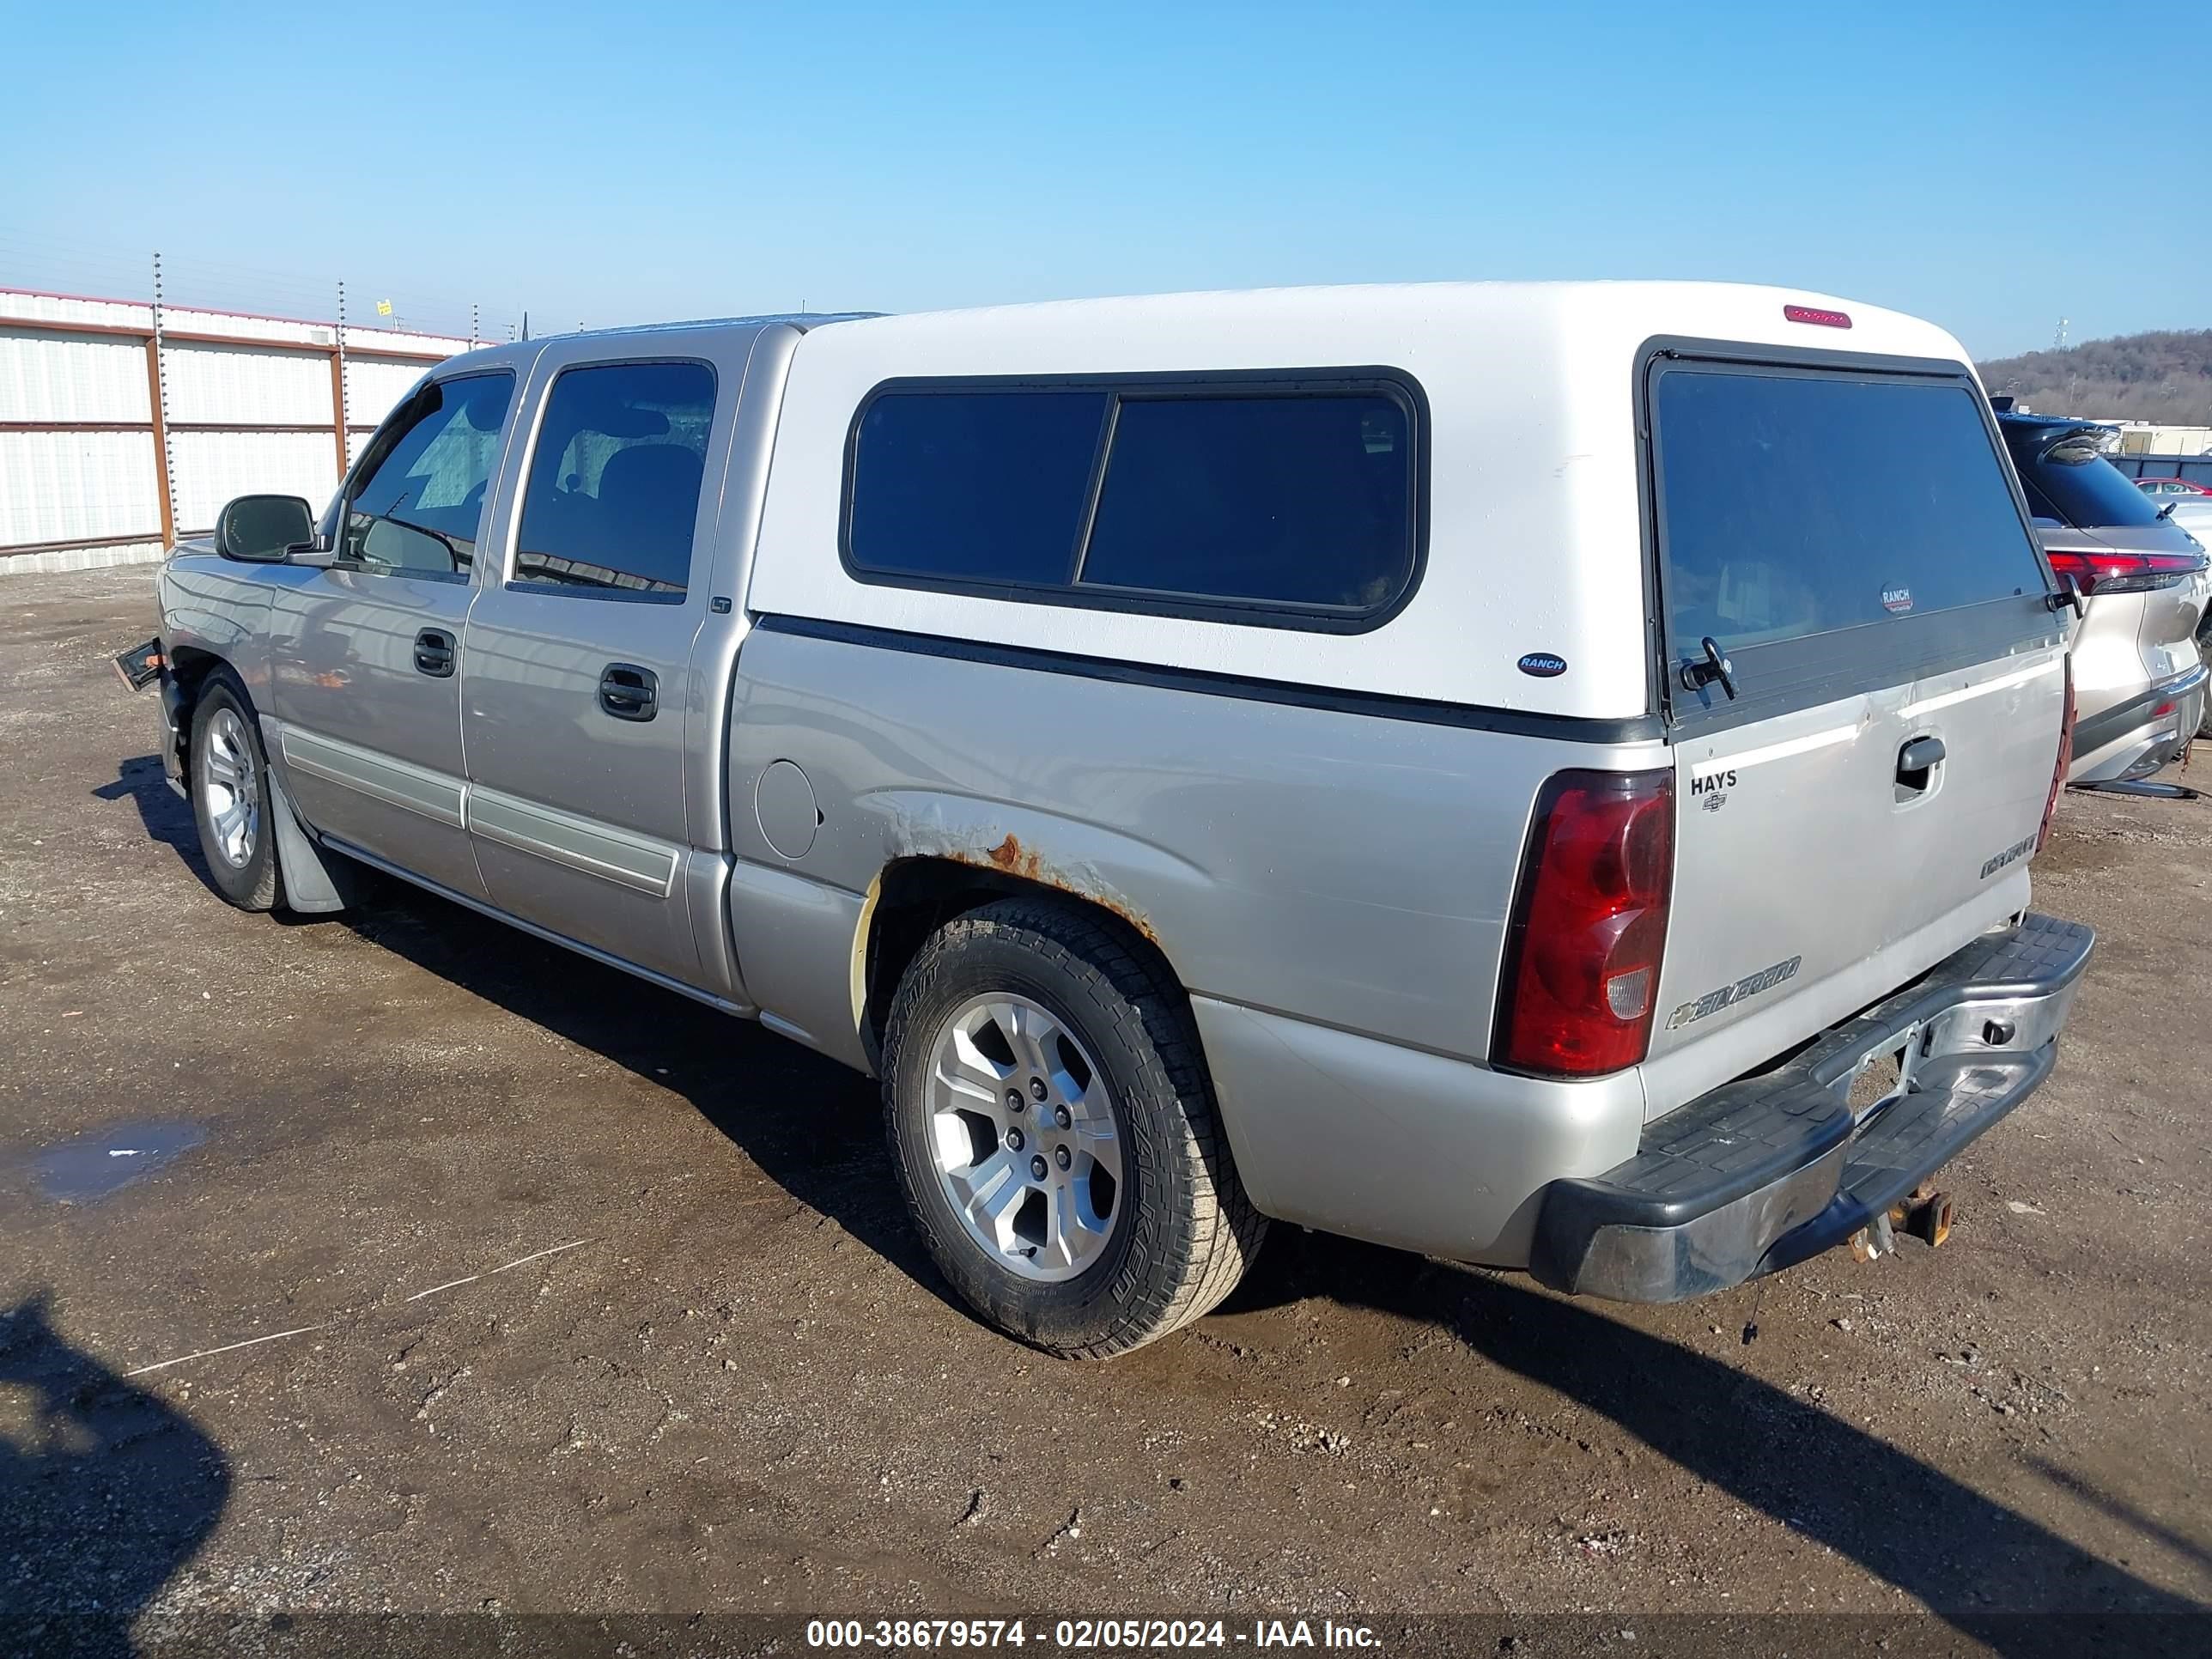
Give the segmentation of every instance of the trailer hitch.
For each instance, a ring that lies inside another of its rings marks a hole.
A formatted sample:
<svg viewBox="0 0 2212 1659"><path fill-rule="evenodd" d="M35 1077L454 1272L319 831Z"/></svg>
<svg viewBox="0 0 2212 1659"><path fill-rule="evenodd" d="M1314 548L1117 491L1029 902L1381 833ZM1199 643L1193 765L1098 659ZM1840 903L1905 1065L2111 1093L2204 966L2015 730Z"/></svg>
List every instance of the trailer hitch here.
<svg viewBox="0 0 2212 1659"><path fill-rule="evenodd" d="M1949 1238L1956 1216L1953 1195L1936 1190L1931 1182L1922 1182L1912 1193L1851 1237L1850 1248L1855 1260L1866 1262L1896 1253L1899 1233L1919 1238L1931 1248L1940 1247Z"/></svg>

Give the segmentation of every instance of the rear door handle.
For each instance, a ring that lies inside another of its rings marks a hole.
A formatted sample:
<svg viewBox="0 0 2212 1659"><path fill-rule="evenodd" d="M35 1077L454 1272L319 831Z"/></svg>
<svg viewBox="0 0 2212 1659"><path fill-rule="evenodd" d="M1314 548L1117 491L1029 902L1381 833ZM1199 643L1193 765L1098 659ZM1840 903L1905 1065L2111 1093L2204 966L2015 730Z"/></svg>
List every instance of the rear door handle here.
<svg viewBox="0 0 2212 1659"><path fill-rule="evenodd" d="M635 722L652 721L657 712L658 681L654 672L635 665L615 662L604 669L598 688L598 700L602 711L617 719Z"/></svg>
<svg viewBox="0 0 2212 1659"><path fill-rule="evenodd" d="M1946 748L1941 738L1931 735L1914 739L1904 744L1899 751L1897 768L1897 781L1912 789L1926 789L1934 768L1946 758Z"/></svg>
<svg viewBox="0 0 2212 1659"><path fill-rule="evenodd" d="M448 678L453 674L455 665L455 641L451 633L438 629L425 629L417 633L414 643L414 665L418 672L434 678Z"/></svg>

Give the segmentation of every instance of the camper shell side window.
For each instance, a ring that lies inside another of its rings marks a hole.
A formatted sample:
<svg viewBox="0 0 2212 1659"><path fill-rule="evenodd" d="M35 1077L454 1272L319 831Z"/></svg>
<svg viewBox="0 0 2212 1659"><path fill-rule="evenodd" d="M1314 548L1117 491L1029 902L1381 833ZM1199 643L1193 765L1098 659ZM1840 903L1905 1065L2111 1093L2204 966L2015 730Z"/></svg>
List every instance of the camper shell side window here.
<svg viewBox="0 0 2212 1659"><path fill-rule="evenodd" d="M1426 545L1426 403L1411 379L1394 370L1352 369L1079 379L892 380L874 388L854 416L847 450L840 552L855 580L1030 602L1132 611L1320 631L1362 632L1388 622L1418 586Z"/></svg>

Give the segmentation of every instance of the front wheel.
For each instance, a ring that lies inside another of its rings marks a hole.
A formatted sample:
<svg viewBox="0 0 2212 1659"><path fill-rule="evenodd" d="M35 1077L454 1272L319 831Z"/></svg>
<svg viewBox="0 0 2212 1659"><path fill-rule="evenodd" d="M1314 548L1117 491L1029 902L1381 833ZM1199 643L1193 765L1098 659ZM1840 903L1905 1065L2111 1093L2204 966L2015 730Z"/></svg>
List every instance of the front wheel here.
<svg viewBox="0 0 2212 1659"><path fill-rule="evenodd" d="M279 902L279 878L270 810L270 797L265 757L246 693L226 672L218 672L204 688L194 709L191 740L191 796L202 850L213 886L226 901L246 910L267 911Z"/></svg>
<svg viewBox="0 0 2212 1659"><path fill-rule="evenodd" d="M957 918L931 937L902 976L887 1021L883 1057L887 1132L911 1214L939 1270L973 1308L1006 1333L1064 1357L1103 1358L1155 1340L1210 1310L1232 1289L1258 1249L1267 1224L1246 1200L1219 1124L1194 1028L1178 987L1107 924L1050 901L1006 900Z"/></svg>

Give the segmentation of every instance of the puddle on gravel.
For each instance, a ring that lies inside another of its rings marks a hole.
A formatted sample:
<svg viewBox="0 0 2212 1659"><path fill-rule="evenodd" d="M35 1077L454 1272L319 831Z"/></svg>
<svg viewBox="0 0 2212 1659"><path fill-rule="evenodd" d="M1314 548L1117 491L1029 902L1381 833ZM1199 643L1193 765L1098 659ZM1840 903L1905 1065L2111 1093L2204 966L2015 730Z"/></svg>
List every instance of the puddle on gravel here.
<svg viewBox="0 0 2212 1659"><path fill-rule="evenodd" d="M70 1204L93 1203L151 1174L205 1139L205 1128L188 1121L169 1121L118 1123L42 1149L30 1161L40 1192L51 1200Z"/></svg>

